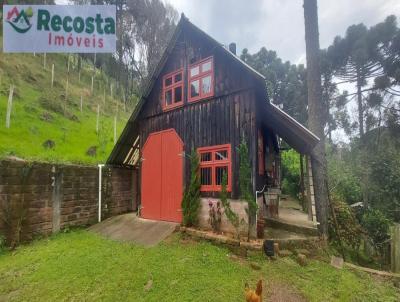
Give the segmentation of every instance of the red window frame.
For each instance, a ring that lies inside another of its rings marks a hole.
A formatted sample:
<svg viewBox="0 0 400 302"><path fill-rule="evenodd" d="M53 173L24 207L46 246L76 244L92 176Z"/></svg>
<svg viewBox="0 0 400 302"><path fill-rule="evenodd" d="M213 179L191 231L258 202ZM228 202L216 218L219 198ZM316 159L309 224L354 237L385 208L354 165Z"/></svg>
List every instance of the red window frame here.
<svg viewBox="0 0 400 302"><path fill-rule="evenodd" d="M162 95L163 109L167 110L179 107L183 105L184 95L184 79L183 68L180 69L175 71L174 71L163 76L162 80L163 82L162 87L163 87L162 91ZM175 89L180 87L181 91L181 101L179 102L174 102L175 98ZM172 104L168 105L166 102L166 93L171 90ZM181 76L181 80L179 81L175 81L175 76L177 75L180 74ZM171 77L171 83L170 85L166 85L166 80Z"/></svg>
<svg viewBox="0 0 400 302"><path fill-rule="evenodd" d="M231 177L231 144L226 144L220 145L205 147L198 148L197 151L199 155L200 161L200 169L199 174L202 168L211 168L211 185L201 185L200 190L204 192L214 192L221 191L221 185L216 185L216 168L227 167L228 174L227 177L227 191L231 193L231 182L232 184ZM216 160L216 154L219 151L227 151L227 158L223 160ZM209 161L201 161L201 155L206 153L210 153L211 157Z"/></svg>
<svg viewBox="0 0 400 302"><path fill-rule="evenodd" d="M211 56L193 64L189 65L188 76L188 101L190 102L194 102L205 98L214 96L214 61L213 56ZM208 76L212 77L211 78L211 83L210 92L206 93L203 93L202 88L202 83L203 79ZM191 83L198 80L199 82L199 95L197 96L192 97L191 94ZM202 69L204 64L210 62L211 66L210 70L204 71ZM191 70L196 67L200 68L199 69L199 71L197 75L191 76Z"/></svg>

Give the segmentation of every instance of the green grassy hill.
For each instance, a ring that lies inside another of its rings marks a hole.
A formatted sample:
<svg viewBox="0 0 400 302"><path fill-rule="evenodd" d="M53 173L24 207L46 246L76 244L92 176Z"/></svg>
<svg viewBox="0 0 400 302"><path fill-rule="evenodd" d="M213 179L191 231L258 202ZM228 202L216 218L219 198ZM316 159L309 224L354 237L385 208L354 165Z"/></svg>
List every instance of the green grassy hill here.
<svg viewBox="0 0 400 302"><path fill-rule="evenodd" d="M13 156L34 160L93 164L105 161L114 144L114 117L117 116L117 138L122 130L132 110L132 106L124 108L121 92L112 99L110 93L110 82L116 88L116 83L99 70L96 70L93 95L91 91L91 76L93 72L93 66L83 60L80 81L76 56L70 56L70 71L68 89L68 95L66 96L68 56L59 54L46 54L46 69L43 65L44 58L43 54L7 54L0 52L0 157ZM10 84L15 85L10 128L6 129L6 118L7 106ZM55 79L53 89L51 85L51 65L55 64ZM100 107L99 132L96 134L97 107L99 103ZM80 111L80 95L83 95L83 111ZM2 49L2 37L0 36L0 49ZM104 103L104 91L106 91L106 100ZM91 150L91 155L86 154Z"/></svg>

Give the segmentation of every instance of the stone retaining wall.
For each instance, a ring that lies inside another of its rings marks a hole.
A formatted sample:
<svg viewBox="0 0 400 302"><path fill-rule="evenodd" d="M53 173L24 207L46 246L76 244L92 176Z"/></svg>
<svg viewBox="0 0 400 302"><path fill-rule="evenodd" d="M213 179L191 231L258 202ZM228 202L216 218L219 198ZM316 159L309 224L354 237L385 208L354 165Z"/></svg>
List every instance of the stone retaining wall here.
<svg viewBox="0 0 400 302"><path fill-rule="evenodd" d="M9 244L14 245L22 241L28 241L39 235L45 236L68 227L89 225L98 221L98 166L60 165L45 163L28 162L17 160L2 160L0 164L0 234L6 237ZM131 211L136 210L136 201L135 170L119 168L103 167L102 178L102 217L104 218Z"/></svg>

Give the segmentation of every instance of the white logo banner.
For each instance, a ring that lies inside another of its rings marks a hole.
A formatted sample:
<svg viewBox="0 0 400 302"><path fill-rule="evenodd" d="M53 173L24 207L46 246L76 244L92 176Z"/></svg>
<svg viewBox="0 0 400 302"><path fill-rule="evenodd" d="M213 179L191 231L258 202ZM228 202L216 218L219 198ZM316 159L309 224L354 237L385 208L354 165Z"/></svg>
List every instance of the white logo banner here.
<svg viewBox="0 0 400 302"><path fill-rule="evenodd" d="M116 49L116 7L112 5L3 5L3 48L4 52L16 52L20 53L39 52L55 53L59 52L64 53L113 53Z"/></svg>

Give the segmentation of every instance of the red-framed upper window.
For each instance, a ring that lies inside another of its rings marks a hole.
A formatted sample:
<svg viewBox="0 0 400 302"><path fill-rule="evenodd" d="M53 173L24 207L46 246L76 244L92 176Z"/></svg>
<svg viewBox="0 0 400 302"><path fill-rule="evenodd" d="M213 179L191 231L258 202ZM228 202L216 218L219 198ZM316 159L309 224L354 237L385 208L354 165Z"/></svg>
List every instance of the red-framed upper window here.
<svg viewBox="0 0 400 302"><path fill-rule="evenodd" d="M180 70L175 71L163 76L163 98L162 96L164 110L166 110L177 107L183 105L184 94L183 85L184 81L183 80L183 69L178 69Z"/></svg>
<svg viewBox="0 0 400 302"><path fill-rule="evenodd" d="M189 67L188 78L189 76L188 94L188 98L189 102L197 101L204 98L209 97L214 95L214 71L213 56L205 59L191 65Z"/></svg>
<svg viewBox="0 0 400 302"><path fill-rule="evenodd" d="M207 147L198 148L198 152L200 160L200 169L201 191L209 192L212 191L221 191L221 186L224 173L227 175L227 191L231 191L231 147L230 143L225 145L222 145Z"/></svg>

